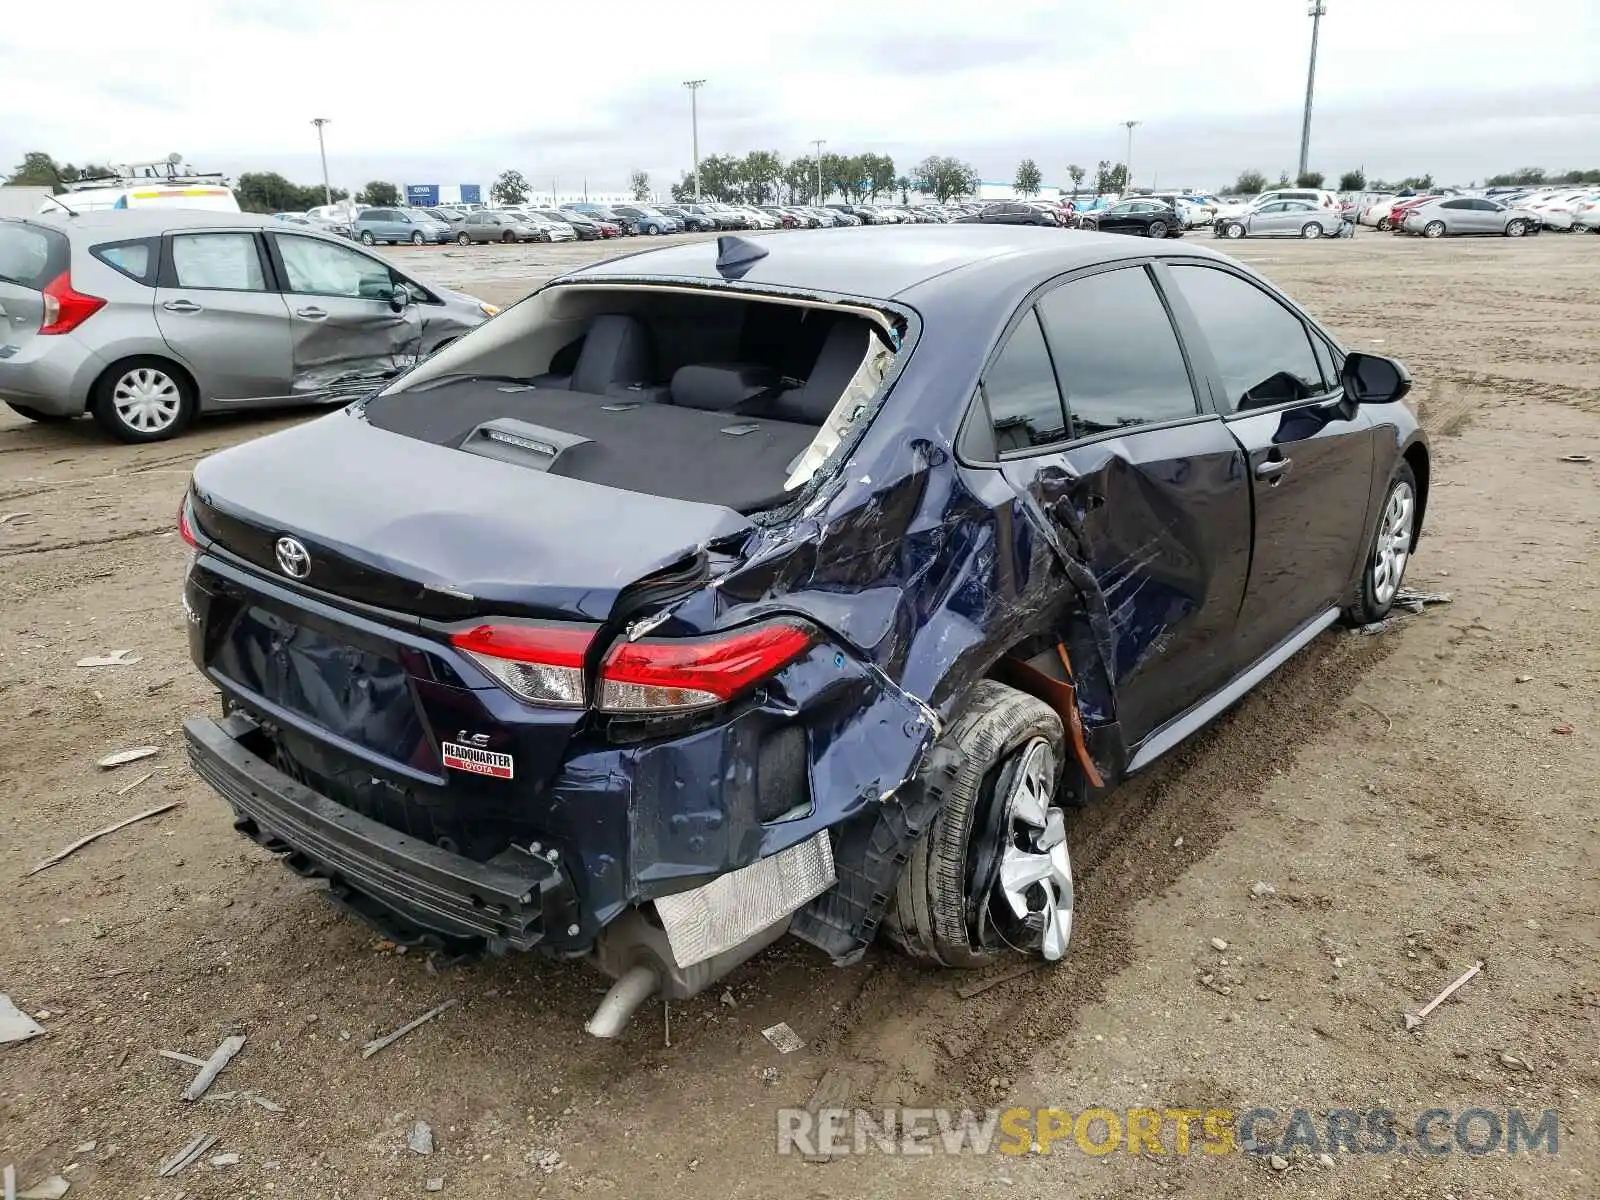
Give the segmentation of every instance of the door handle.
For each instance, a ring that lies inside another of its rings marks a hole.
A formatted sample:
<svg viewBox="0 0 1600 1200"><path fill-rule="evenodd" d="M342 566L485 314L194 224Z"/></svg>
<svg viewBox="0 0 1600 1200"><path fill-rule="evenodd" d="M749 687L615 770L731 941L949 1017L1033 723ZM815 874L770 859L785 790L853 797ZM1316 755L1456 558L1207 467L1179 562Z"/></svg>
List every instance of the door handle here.
<svg viewBox="0 0 1600 1200"><path fill-rule="evenodd" d="M184 299L169 300L162 305L164 309L173 313L190 314L202 311L201 306L191 301Z"/></svg>
<svg viewBox="0 0 1600 1200"><path fill-rule="evenodd" d="M328 315L326 311L316 307L306 307L295 310L295 315L303 319L317 321L326 319Z"/></svg>
<svg viewBox="0 0 1600 1200"><path fill-rule="evenodd" d="M1256 465L1254 473L1258 479L1269 479L1275 482L1288 472L1292 465L1292 460L1287 458L1271 460L1264 460Z"/></svg>

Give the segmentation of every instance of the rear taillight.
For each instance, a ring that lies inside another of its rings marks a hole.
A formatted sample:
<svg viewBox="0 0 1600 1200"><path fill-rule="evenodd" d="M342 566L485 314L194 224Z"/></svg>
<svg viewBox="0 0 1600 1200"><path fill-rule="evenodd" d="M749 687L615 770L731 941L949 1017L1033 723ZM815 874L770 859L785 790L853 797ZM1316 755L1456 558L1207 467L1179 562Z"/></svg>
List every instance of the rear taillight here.
<svg viewBox="0 0 1600 1200"><path fill-rule="evenodd" d="M188 498L186 494L180 502L178 513L178 531L182 540L192 548L199 549L199 544L190 520Z"/></svg>
<svg viewBox="0 0 1600 1200"><path fill-rule="evenodd" d="M584 664L593 636L593 629L530 625L483 625L450 635L451 644L466 653L506 689L532 705L583 708L586 699Z"/></svg>
<svg viewBox="0 0 1600 1200"><path fill-rule="evenodd" d="M106 304L106 300L76 291L71 284L70 272L63 272L43 288L43 322L37 332L41 335L56 335L71 332Z"/></svg>
<svg viewBox="0 0 1600 1200"><path fill-rule="evenodd" d="M607 654L602 665L597 707L612 713L632 713L691 710L725 703L793 661L816 641L815 632L806 626L780 621L707 637L648 639L618 642Z"/></svg>

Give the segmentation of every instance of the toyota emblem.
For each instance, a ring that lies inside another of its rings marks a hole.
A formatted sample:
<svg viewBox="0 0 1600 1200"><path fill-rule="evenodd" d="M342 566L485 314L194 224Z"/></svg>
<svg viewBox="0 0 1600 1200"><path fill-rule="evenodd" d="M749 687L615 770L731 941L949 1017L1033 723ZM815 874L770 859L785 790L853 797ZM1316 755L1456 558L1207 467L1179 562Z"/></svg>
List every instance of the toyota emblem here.
<svg viewBox="0 0 1600 1200"><path fill-rule="evenodd" d="M295 579L305 579L312 567L309 553L303 544L293 537L284 536L278 539L275 546L276 563L283 574Z"/></svg>

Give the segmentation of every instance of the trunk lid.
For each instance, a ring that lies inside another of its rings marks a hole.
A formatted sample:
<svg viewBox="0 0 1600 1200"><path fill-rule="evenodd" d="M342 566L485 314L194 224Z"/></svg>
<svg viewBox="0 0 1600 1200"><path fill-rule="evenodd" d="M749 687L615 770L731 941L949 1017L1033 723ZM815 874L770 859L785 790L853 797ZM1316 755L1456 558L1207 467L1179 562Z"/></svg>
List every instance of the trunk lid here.
<svg viewBox="0 0 1600 1200"><path fill-rule="evenodd" d="M203 459L194 471L195 514L202 534L274 575L335 596L419 618L450 621L491 614L603 622L628 586L694 555L708 543L736 537L752 528L746 517L720 506L648 495L532 470L378 429L350 409ZM303 577L292 576L278 560L277 544L285 536L301 542L311 561Z"/></svg>
<svg viewBox="0 0 1600 1200"><path fill-rule="evenodd" d="M44 323L45 303L43 289L69 268L70 246L64 234L35 223L13 220L0 220L0 360L14 356L33 338Z"/></svg>

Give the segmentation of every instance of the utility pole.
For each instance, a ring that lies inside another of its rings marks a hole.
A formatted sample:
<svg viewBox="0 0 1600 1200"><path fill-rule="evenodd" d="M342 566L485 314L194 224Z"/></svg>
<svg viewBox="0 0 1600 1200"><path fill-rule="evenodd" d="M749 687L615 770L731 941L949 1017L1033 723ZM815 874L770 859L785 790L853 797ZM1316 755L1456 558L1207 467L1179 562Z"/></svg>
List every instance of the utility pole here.
<svg viewBox="0 0 1600 1200"><path fill-rule="evenodd" d="M1130 194L1133 189L1132 155L1133 151L1134 129L1143 122L1136 120L1129 120L1122 123L1127 130L1127 149L1125 161L1125 172L1126 176L1123 189L1124 195Z"/></svg>
<svg viewBox="0 0 1600 1200"><path fill-rule="evenodd" d="M325 205L332 205L323 131L323 127L331 121L327 118L314 118L311 123L317 128L325 195Z"/></svg>
<svg viewBox="0 0 1600 1200"><path fill-rule="evenodd" d="M817 204L821 207L825 198L823 190L822 169L821 156L822 148L826 143L826 139L814 139L813 143L816 153L815 157L817 173Z"/></svg>
<svg viewBox="0 0 1600 1200"><path fill-rule="evenodd" d="M697 91L706 83L705 79L683 81L682 86L690 90L691 99L692 147L695 194L696 201L701 200L701 189L698 144L697 109Z"/></svg>
<svg viewBox="0 0 1600 1200"><path fill-rule="evenodd" d="M1308 171L1309 145L1320 21L1327 11L1323 0L1314 0L1307 12L1313 21L1313 25L1299 158L1299 175L1304 176Z"/></svg>

